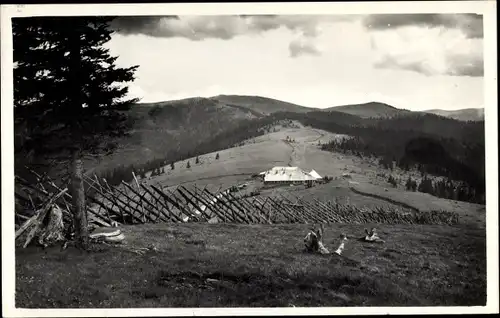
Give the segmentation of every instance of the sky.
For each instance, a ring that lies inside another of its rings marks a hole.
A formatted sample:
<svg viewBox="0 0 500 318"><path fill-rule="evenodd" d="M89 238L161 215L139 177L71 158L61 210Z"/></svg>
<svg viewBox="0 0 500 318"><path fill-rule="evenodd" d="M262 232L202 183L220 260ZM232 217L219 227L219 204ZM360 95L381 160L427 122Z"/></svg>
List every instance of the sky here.
<svg viewBox="0 0 500 318"><path fill-rule="evenodd" d="M135 16L120 17L112 22L113 35L107 46L113 55L119 56L117 64L124 67L139 65L135 81L130 84L130 97L140 97L142 102L154 102L194 97L207 97L219 95L255 95L273 98L309 107L321 108L374 101L386 103L396 107L412 110L442 109L447 110L484 107L483 19L481 15L471 14L376 14L372 15L315 15Z"/></svg>

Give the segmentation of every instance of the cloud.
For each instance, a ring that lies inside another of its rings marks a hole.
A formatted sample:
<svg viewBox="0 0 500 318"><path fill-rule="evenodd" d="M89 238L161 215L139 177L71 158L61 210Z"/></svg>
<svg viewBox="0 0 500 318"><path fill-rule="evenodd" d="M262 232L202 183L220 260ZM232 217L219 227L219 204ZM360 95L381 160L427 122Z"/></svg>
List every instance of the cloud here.
<svg viewBox="0 0 500 318"><path fill-rule="evenodd" d="M423 74L428 76L432 75L436 75L438 72L432 67L428 61L424 60L420 60L416 61L412 60L405 60L405 57L397 56L385 55L378 61L374 63L374 67L378 69L391 69L395 70L399 69L412 71Z"/></svg>
<svg viewBox="0 0 500 318"><path fill-rule="evenodd" d="M484 62L482 58L477 56L458 55L454 55L449 57L448 62L448 70L447 74L450 75L459 76L480 77L484 76Z"/></svg>
<svg viewBox="0 0 500 318"><path fill-rule="evenodd" d="M127 17L118 17L112 22L111 27L117 32L124 35L135 34L142 34L153 37L161 37L165 38L180 37L196 41L204 40L206 38L229 39L240 33L245 26L235 16L226 16L216 19L212 17L198 16L186 17L168 16Z"/></svg>
<svg viewBox="0 0 500 318"><path fill-rule="evenodd" d="M444 62L444 67L437 66L427 59L413 60L410 59L406 56L396 56L386 55L374 63L374 67L378 69L399 69L411 71L423 74L427 76L438 75L461 76L476 77L480 77L484 76L484 63L482 58L477 56L457 55L453 55L447 56Z"/></svg>
<svg viewBox="0 0 500 318"><path fill-rule="evenodd" d="M321 32L320 28L320 24L325 23L330 23L351 21L357 18L359 16L349 15L259 15L255 15L253 16L246 16L249 25L251 30L257 32L264 32L284 27L292 31L298 32L307 37L315 37Z"/></svg>
<svg viewBox="0 0 500 318"><path fill-rule="evenodd" d="M293 59L302 55L319 55L322 53L312 40L311 40L304 37L292 41L289 45L289 49L290 55Z"/></svg>
<svg viewBox="0 0 500 318"><path fill-rule="evenodd" d="M210 38L217 39L228 40L240 35L257 34L282 28L310 37L315 37L320 31L320 23L331 23L349 21L359 19L359 15L224 15L220 16L124 16L116 18L110 26L117 32L125 35L130 34L142 34L154 37L181 37L196 41L202 40Z"/></svg>
<svg viewBox="0 0 500 318"><path fill-rule="evenodd" d="M375 52L374 67L378 69L402 69L420 73L428 76L437 75L479 77L484 76L483 39L469 38L459 30L438 28L432 29L425 29L412 26L387 32L376 33L371 35L371 48Z"/></svg>
<svg viewBox="0 0 500 318"><path fill-rule="evenodd" d="M321 52L314 43L314 39L322 32L321 27L326 23L346 22L358 20L362 17L358 15L225 15L223 16L125 16L116 18L111 25L112 29L123 35L143 34L151 37L164 38L183 38L193 41L201 41L209 39L229 40L238 36L247 35L255 35L279 29L287 29L300 38L289 43L290 56L294 58L303 55L319 55Z"/></svg>
<svg viewBox="0 0 500 318"><path fill-rule="evenodd" d="M440 27L460 30L469 38L483 38L483 19L482 15L474 14L375 14L366 16L363 20L363 25L367 28L374 31L381 30L389 30L402 27L411 26L418 26L432 28L436 28Z"/></svg>
<svg viewBox="0 0 500 318"><path fill-rule="evenodd" d="M426 59L414 60L410 59L406 56L396 56L386 55L374 63L374 67L378 69L399 69L411 71L423 74L427 76L440 75L459 76L476 77L480 77L484 76L484 63L482 58L477 56L457 55L453 55L447 56L444 62L444 65L440 67L434 64L430 60Z"/></svg>

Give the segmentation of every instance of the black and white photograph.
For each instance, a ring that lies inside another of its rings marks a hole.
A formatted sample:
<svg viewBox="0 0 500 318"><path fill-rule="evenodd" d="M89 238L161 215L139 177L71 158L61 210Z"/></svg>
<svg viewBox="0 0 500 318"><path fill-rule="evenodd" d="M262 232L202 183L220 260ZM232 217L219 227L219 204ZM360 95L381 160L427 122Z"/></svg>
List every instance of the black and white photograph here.
<svg viewBox="0 0 500 318"><path fill-rule="evenodd" d="M450 313L498 313L498 170L496 60L496 3L492 1L456 1L415 3L403 2L315 3L195 4L2 5L2 274L6 316L17 316L174 315L167 310L181 309L182 315L237 314L274 314L279 308L288 314L363 313L425 313L437 308Z"/></svg>

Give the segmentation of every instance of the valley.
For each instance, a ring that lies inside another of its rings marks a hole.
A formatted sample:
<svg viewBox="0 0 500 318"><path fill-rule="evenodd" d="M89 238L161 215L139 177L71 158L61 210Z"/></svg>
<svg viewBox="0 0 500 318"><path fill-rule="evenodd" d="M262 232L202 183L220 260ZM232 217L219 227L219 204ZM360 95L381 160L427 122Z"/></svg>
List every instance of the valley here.
<svg viewBox="0 0 500 318"><path fill-rule="evenodd" d="M251 184L250 189L259 189L262 195L271 195L277 191L292 192L296 195L310 199L330 200L335 199L343 203L347 202L358 207L400 207L397 203L389 203L393 201L409 205L421 211L441 210L458 212L465 223L485 227L485 214L484 205L475 204L439 198L425 193L406 191L403 184L410 176L419 183L421 178L420 173L416 171L404 171L400 169L383 169L375 159L363 159L356 156L329 152L321 150L319 145L335 139L349 138L348 136L336 134L304 126L297 122L293 122L294 129L280 126L272 127L278 131L247 140L240 146L198 156L199 161L196 165L196 156L177 162L173 171L169 165L162 166L166 173L151 177L151 173L146 173L146 179L141 181L147 184L157 184L161 187L173 189L179 185L188 186L192 184L199 186L208 186L213 189L225 189L237 184L246 183ZM283 187L276 189L262 190L263 184L251 176L276 166L289 166L297 166L306 171L314 170L321 175L333 178L332 182L307 189L303 186ZM402 181L397 188L392 187L386 180L390 174ZM288 137L293 142L286 142ZM190 169L186 168L189 161ZM220 159L215 159L218 153ZM363 195L359 193L366 193L370 195Z"/></svg>
<svg viewBox="0 0 500 318"><path fill-rule="evenodd" d="M349 238L343 256L303 254L303 237L315 223L255 223L188 221L118 225L126 240L122 246L96 245L90 253L71 248L61 252L56 246L42 250L34 246L16 249L16 304L22 307L105 308L131 306L143 307L236 306L416 306L484 305L486 300L486 206L481 204L448 199L404 188L407 179L423 182L423 173L416 168L384 167L376 154L359 148L333 150L323 146L346 140L358 141L359 137L379 133L371 126L396 124L422 128L415 135L436 131L435 123L444 123L444 134L471 137L479 131L480 124L464 124L432 115L422 118L415 114L405 119L374 115L370 109L365 117L339 112L291 112L285 107L282 113L262 112L262 105L248 110L242 98L230 99L231 105L200 99L144 106L133 111L135 129L127 141L130 154L118 151L112 157L88 162L87 174L92 175L120 165L135 164L125 172L136 172L139 184L135 185L131 175L123 174L131 186L154 186L166 193L172 193L180 186L190 190L205 188L216 194L232 187L245 184L242 194L256 192L250 199L263 201L281 196L300 199L304 202L336 202L341 208L356 211L397 211L398 216L415 210L419 213L457 213L458 224L400 224L396 222L329 222L325 226L325 245L332 250L338 243L340 234L345 233ZM296 166L306 171L314 170L322 177L328 177L329 182L319 182L311 187L303 185L266 186L256 175L275 166ZM401 147L391 137L406 131L396 127L380 140L372 136L375 151L380 151L386 142L389 147ZM364 228L376 226L386 243L375 245L360 241ZM438 180L439 176L425 173L427 179ZM461 153L452 147L447 147L455 156ZM390 175L397 181L394 185L387 182ZM472 127L466 135L462 127Z"/></svg>
<svg viewBox="0 0 500 318"><path fill-rule="evenodd" d="M435 111L431 112L432 117L422 117L426 112L413 112L374 102L356 105L338 106L322 109L307 107L268 98L253 96L222 95L209 98L192 98L155 103L135 104L127 114L131 128L129 136L120 139L118 148L110 155L97 158L87 158L86 168L94 172L102 172L119 166L142 165L147 161L164 159L170 162L185 158L200 149L199 154L203 154L201 145L219 143L208 148L230 147L235 143L247 139L245 127L250 125L252 130L271 125L276 121L289 119L301 121L309 121L324 117L338 124L355 125L372 125L378 119L386 119L389 123L393 117L402 118L421 118L420 123L426 120L434 122L423 126L419 123L415 127L420 130L426 126L433 127L439 124L438 118L445 119L448 113L444 112L434 115ZM464 121L481 119L477 117L469 117L460 117ZM230 138L224 134L229 132L233 135ZM207 149L211 152L219 149Z"/></svg>

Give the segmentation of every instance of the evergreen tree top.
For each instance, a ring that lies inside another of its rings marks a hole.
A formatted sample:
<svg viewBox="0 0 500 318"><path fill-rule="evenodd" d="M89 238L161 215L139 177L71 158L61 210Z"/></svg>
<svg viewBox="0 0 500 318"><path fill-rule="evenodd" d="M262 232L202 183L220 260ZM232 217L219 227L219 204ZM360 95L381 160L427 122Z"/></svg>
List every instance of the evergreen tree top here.
<svg viewBox="0 0 500 318"><path fill-rule="evenodd" d="M138 66L119 68L115 63L118 57L113 57L103 45L110 40L112 32L108 26L112 18L104 17L30 17L28 18L14 18L12 22L14 69L14 114L16 123L26 137L17 140L16 150L32 151L39 155L50 153L61 154L62 151L77 147L81 151L99 153L103 150L110 150L116 146L111 142L113 138L127 134L127 121L123 112L138 100L127 98L128 88L124 84L134 80L134 73Z"/></svg>

